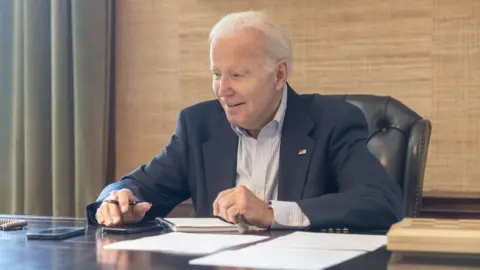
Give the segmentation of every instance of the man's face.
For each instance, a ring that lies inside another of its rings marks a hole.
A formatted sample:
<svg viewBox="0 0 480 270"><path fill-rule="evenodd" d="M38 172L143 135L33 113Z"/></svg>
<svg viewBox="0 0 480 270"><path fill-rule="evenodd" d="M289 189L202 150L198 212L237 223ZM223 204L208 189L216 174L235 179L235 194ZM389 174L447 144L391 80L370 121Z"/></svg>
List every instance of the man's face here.
<svg viewBox="0 0 480 270"><path fill-rule="evenodd" d="M266 59L261 46L260 39L254 35L239 34L229 37L222 37L212 41L210 49L210 63L213 76L213 89L215 94L221 103L226 113L227 118L229 122L249 130L260 130L273 115L278 102L276 97L284 86L279 84L274 70L269 70L266 64Z"/></svg>

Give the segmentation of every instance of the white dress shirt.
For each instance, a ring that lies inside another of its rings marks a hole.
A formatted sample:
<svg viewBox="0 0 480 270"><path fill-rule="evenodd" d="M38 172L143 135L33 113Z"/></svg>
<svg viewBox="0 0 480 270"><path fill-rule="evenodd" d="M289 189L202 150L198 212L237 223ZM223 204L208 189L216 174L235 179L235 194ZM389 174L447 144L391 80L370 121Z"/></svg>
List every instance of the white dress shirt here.
<svg viewBox="0 0 480 270"><path fill-rule="evenodd" d="M310 226L310 222L301 210L297 203L277 200L278 192L278 179L279 159L281 139L281 134L287 103L287 86L285 84L280 105L274 117L260 132L256 139L248 135L246 131L232 124L233 129L239 138L238 143L236 184L245 186L259 198L270 204L273 209L274 215L274 223L271 228L302 228ZM295 182L295 179L290 180Z"/></svg>

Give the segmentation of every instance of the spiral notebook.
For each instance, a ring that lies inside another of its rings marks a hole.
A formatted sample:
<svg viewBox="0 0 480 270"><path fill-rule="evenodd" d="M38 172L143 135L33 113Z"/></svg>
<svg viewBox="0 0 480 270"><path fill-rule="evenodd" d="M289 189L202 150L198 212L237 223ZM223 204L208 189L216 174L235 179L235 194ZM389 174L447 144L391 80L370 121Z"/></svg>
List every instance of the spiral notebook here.
<svg viewBox="0 0 480 270"><path fill-rule="evenodd" d="M21 229L27 225L28 223L27 221L18 219L0 219L0 230L16 230Z"/></svg>
<svg viewBox="0 0 480 270"><path fill-rule="evenodd" d="M157 223L172 231L177 232L232 232L240 230L237 225L225 222L218 218L165 218L157 217L156 219Z"/></svg>

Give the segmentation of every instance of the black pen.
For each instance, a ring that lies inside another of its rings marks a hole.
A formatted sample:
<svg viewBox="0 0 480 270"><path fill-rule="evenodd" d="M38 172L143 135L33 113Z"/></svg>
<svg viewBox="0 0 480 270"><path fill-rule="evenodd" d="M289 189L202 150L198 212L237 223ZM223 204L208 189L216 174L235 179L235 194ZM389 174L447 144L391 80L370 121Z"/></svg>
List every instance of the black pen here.
<svg viewBox="0 0 480 270"><path fill-rule="evenodd" d="M146 201L136 200L138 201L129 200L129 205L131 206L135 206L136 204L145 202ZM104 202L111 203L118 205L119 205L119 201L117 200L111 199L107 199L105 200L104 201Z"/></svg>
<svg viewBox="0 0 480 270"><path fill-rule="evenodd" d="M167 229L171 231L176 231L176 225L171 222L161 217L156 217L155 219L158 224Z"/></svg>

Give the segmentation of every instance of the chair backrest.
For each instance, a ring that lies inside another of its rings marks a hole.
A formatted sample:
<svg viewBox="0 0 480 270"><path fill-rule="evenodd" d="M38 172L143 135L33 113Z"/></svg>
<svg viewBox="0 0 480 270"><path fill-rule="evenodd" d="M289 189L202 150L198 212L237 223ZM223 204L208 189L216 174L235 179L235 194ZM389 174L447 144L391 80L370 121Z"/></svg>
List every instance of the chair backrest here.
<svg viewBox="0 0 480 270"><path fill-rule="evenodd" d="M421 205L424 174L427 154L431 131L431 124L429 120L424 119L408 107L392 97L371 95L333 95L344 99L348 102L360 108L365 115L369 128L369 134L367 142L367 146L371 153L375 155L385 168L390 177L400 185L404 194L404 216L409 217L418 216Z"/></svg>

